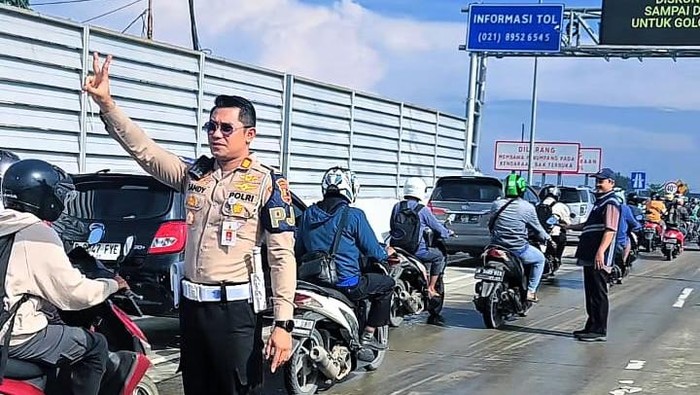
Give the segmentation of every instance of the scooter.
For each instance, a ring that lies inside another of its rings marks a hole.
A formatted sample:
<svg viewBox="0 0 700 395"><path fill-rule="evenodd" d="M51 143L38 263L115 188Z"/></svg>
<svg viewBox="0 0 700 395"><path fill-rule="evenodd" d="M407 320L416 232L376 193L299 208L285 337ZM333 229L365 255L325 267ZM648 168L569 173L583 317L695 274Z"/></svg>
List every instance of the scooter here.
<svg viewBox="0 0 700 395"><path fill-rule="evenodd" d="M369 371L373 371L379 368L385 358L386 350L376 351L361 348L360 337L368 316L370 301L364 300L354 303L338 290L313 284L300 279L297 284L294 302L296 306L294 315L293 350L291 357L285 368L285 383L289 394L300 395L313 395L320 387L327 389L348 376L350 372L362 369ZM376 329L375 334L377 340L382 344L388 344L388 325ZM387 274L387 270L382 265L377 265L377 271Z"/></svg>
<svg viewBox="0 0 700 395"><path fill-rule="evenodd" d="M474 278L481 281L476 283L475 290L474 303L478 311L482 314L484 323L487 328L492 329L501 327L506 320L516 315L525 316L532 304L527 298L527 286L528 276L520 259L514 254L502 247L494 245L488 245L482 255L482 265L476 268Z"/></svg>
<svg viewBox="0 0 700 395"><path fill-rule="evenodd" d="M644 245L648 253L649 252L654 252L661 243L662 235L662 228L660 224L648 221L647 220L644 224L643 232L644 236Z"/></svg>
<svg viewBox="0 0 700 395"><path fill-rule="evenodd" d="M667 261L671 261L682 253L684 247L685 237L681 230L677 227L671 224L667 224L666 230L663 236L663 241L661 249L662 252L666 258Z"/></svg>
<svg viewBox="0 0 700 395"><path fill-rule="evenodd" d="M433 315L440 315L444 304L444 293L445 289L443 275L439 276L435 286L438 296L431 298L428 291L430 276L429 270L421 260L412 254L398 247L394 247L397 254L389 259L389 275L395 280L396 286L392 300L390 323L392 327L399 327L406 316L418 315L427 310ZM440 249L446 257L444 245L437 239L432 231L427 230L424 235L427 245Z"/></svg>
<svg viewBox="0 0 700 395"><path fill-rule="evenodd" d="M81 327L101 333L106 337L109 345L109 353L106 371L102 381L100 394L129 395L133 394L146 395L158 395L156 384L145 374L152 365L147 356L151 348L145 335L129 316L143 316L136 300L141 297L128 290L113 295L100 304L81 311L58 311L58 319L67 325ZM53 395L64 394L70 380L69 373L60 369L47 369L31 362L9 358L6 368L5 378L0 385L0 395ZM89 254L83 247L76 247L68 255L73 265L89 278L113 278L115 273ZM124 247L124 257L129 255L132 243L127 242Z"/></svg>

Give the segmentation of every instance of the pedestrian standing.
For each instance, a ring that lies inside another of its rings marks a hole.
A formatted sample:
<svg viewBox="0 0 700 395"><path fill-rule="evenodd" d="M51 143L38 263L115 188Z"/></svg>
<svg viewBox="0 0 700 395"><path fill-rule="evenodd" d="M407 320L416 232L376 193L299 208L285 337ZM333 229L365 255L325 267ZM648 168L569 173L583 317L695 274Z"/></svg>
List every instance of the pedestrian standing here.
<svg viewBox="0 0 700 395"><path fill-rule="evenodd" d="M576 254L577 264L583 267L586 311L588 316L584 329L572 332L579 341L607 341L607 332L609 307L608 294L608 282L614 261L616 235L621 215L620 203L613 190L615 183L615 174L610 168L605 168L593 176L596 180L596 201L585 223L573 226L572 229L582 230Z"/></svg>
<svg viewBox="0 0 700 395"><path fill-rule="evenodd" d="M214 394L229 395L250 393L261 387L263 371L262 321L250 301L265 290L264 285L250 279L261 278L255 267L255 248L265 241L271 274L275 327L264 351L265 357L270 359L273 372L290 357L294 290L296 286L296 266L294 254L294 213L287 181L271 168L261 163L250 151L250 145L256 135L256 116L254 106L247 100L238 96L218 96L205 128L213 158L203 156L189 167L179 157L159 146L117 106L110 94L109 83L110 56L101 67L96 52L93 56L94 75L87 78L84 88L99 106L106 130L146 171L165 184L185 194L187 234L180 312L181 348L181 367L185 393L189 395Z"/></svg>

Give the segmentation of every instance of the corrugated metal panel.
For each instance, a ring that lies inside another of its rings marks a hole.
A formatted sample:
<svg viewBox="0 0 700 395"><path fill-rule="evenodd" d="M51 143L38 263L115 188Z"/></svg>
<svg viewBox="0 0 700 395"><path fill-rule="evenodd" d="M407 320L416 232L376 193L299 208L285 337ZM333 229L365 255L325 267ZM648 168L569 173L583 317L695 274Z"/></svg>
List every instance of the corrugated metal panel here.
<svg viewBox="0 0 700 395"><path fill-rule="evenodd" d="M305 199L320 198L320 179L324 170L333 166L351 166L358 174L362 186L361 197L394 197L407 176L421 176L431 186L435 177L461 173L464 158L465 120L460 118L347 89L205 55L185 49L126 36L100 29L88 28L75 23L0 6L0 136L0 147L12 149L24 157L36 157L52 161L71 171L93 171L106 168L124 172L143 172L104 131L94 103L80 93L81 78L91 67L88 50L113 54L114 60L111 70L112 92L121 107L158 143L175 154L189 157L208 152L207 135L201 129L218 94L241 95L253 101L258 117L257 136L252 145L258 157L267 164L280 167L284 164L293 189Z"/></svg>

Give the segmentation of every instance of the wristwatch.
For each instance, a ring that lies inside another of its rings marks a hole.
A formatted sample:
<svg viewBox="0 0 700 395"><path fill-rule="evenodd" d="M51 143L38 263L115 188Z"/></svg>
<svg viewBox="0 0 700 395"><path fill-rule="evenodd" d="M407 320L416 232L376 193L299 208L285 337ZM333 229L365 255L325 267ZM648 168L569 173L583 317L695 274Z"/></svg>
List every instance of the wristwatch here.
<svg viewBox="0 0 700 395"><path fill-rule="evenodd" d="M274 327L279 327L290 333L294 330L295 325L293 320L287 320L285 321L275 321L274 323Z"/></svg>

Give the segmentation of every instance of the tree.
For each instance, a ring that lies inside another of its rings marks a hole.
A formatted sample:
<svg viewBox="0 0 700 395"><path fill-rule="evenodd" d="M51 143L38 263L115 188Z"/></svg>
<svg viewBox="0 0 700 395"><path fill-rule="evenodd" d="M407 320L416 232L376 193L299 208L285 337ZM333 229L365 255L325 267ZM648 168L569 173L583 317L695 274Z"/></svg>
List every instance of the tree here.
<svg viewBox="0 0 700 395"><path fill-rule="evenodd" d="M0 4L6 4L8 5L26 9L30 9L29 0L0 0Z"/></svg>
<svg viewBox="0 0 700 395"><path fill-rule="evenodd" d="M623 189L624 190L631 190L633 184L631 179L630 178L619 173L616 173L616 175L614 179L615 181L615 186Z"/></svg>

